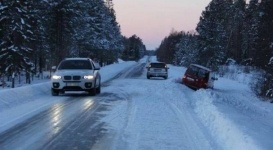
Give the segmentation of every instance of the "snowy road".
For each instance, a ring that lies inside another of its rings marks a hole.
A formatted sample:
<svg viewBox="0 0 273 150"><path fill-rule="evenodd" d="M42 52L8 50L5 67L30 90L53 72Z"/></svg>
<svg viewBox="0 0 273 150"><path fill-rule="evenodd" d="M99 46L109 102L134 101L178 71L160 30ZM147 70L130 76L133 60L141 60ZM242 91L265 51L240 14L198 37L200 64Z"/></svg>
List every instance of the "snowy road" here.
<svg viewBox="0 0 273 150"><path fill-rule="evenodd" d="M112 106L111 113L107 113L108 115L103 118L103 122L107 122L108 129L110 130L103 141L107 141L112 140L111 144L108 144L106 148L105 144L98 144L96 148L103 149L115 149L113 150L126 149L134 150L141 149L148 150L152 149L157 150L166 150L191 149L196 150L219 149L219 144L218 146L197 117L196 114L190 105L191 98L188 96L196 92L176 82L175 78L171 74L168 80L164 80L160 78L155 78L150 80L146 79L145 71L138 77L132 77L128 76L124 79L120 79L112 81L112 86L106 87L105 91L114 93L122 99L114 104L109 104Z"/></svg>
<svg viewBox="0 0 273 150"><path fill-rule="evenodd" d="M99 149L201 149L210 149L214 146L203 129L202 125L195 116L191 109L184 107L183 110L169 100L174 93L181 93L179 88L175 91L169 88L169 80L158 79L146 80L144 74L145 62L123 72L117 76L115 80L110 80L105 83L104 91L100 96L91 97L84 95L72 94L68 94L61 96L62 101L53 105L46 110L37 114L29 119L8 130L0 135L0 149L35 149L89 149L96 147ZM119 124L116 129L111 130L111 120L118 120ZM181 98L180 101L187 101L185 96L180 94ZM191 89L184 88L185 92L193 92ZM117 110L111 110L112 107L123 107ZM107 115L104 113L108 111L112 112ZM174 86L182 86L175 83Z"/></svg>
<svg viewBox="0 0 273 150"><path fill-rule="evenodd" d="M73 148L82 149L90 149L95 142L103 135L104 128L103 127L104 123L98 120L102 117L97 112L105 111L106 107L102 102L109 101L116 101L116 97L111 98L112 93L103 93L97 96L91 97L86 94L69 92L71 93L60 96L60 98L48 95L44 95L42 99L54 100L58 101L59 98L60 101L52 105L47 109L39 113L6 131L0 134L0 149L5 149L9 150L16 149L75 149ZM136 76L145 66L145 64L141 64L136 66L130 70L125 70L114 78L124 78L124 76ZM104 82L103 86L109 86L108 84L112 79Z"/></svg>
<svg viewBox="0 0 273 150"><path fill-rule="evenodd" d="M20 124L1 134L0 142L1 144L0 149L41 149L41 146L48 145L55 141L56 137L63 136L60 134L64 133L64 134L68 132L73 133L78 128L85 122L83 121L79 123L79 118L84 118L86 113L91 114L92 116L92 112L98 109L98 105L93 98L88 98L77 96L73 96L70 98L68 98L64 101L53 105L48 109L36 115ZM72 141L77 134L70 137ZM77 122L77 128L72 125ZM95 119L93 123L89 121L90 124L95 124ZM62 138L63 140L67 140L66 138Z"/></svg>
<svg viewBox="0 0 273 150"><path fill-rule="evenodd" d="M93 97L84 94L72 93L67 94L56 97L51 97L49 89L49 84L43 84L47 87L32 96L27 94L21 99L28 99L24 103L15 105L11 108L3 107L6 105L12 106L15 100L8 103L9 98L0 101L0 108L5 108L0 115L0 120L2 123L0 126L0 149L6 150L21 149L25 150L48 149L65 149L126 150L218 150L239 150L243 149L252 150L257 150L261 149L268 150L273 149L272 139L273 135L272 106L261 101L252 94L248 87L242 84L225 79L220 79L215 86L215 90L202 90L194 91L176 81L178 80L186 68L170 66L169 74L169 78L166 80L160 78L146 79L145 61L143 61L121 70L111 79L104 80L101 94ZM28 92L38 89L38 86L32 88ZM112 72L109 68L104 74ZM25 109L18 109L21 107Z"/></svg>

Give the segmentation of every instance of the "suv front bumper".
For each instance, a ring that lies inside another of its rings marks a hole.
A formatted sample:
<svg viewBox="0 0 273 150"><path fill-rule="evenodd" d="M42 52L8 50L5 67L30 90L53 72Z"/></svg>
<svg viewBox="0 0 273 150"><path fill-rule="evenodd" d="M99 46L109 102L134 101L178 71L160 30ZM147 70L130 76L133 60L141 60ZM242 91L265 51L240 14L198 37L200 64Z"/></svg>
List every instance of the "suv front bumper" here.
<svg viewBox="0 0 273 150"><path fill-rule="evenodd" d="M93 80L89 80L73 81L65 81L59 80L55 80L53 81L52 82L52 89L58 90L69 91L87 91L95 87L95 81Z"/></svg>
<svg viewBox="0 0 273 150"><path fill-rule="evenodd" d="M168 73L166 72L153 72L149 71L148 73L147 71L147 76L154 77L167 77L168 75Z"/></svg>

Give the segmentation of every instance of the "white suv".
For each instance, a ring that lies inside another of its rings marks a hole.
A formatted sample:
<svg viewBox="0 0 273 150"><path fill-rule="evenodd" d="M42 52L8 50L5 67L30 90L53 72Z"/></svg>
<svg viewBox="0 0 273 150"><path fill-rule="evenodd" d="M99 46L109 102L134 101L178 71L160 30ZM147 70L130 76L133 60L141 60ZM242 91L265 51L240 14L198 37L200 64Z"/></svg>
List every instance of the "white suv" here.
<svg viewBox="0 0 273 150"><path fill-rule="evenodd" d="M147 69L147 79L150 79L152 77L163 77L165 79L169 78L168 77L168 70L169 68L166 63L162 62L152 62L146 67Z"/></svg>
<svg viewBox="0 0 273 150"><path fill-rule="evenodd" d="M91 95L96 95L96 94L101 92L101 77L99 72L100 66L88 58L66 58L58 65L57 69L51 78L51 93L54 97L59 95L59 93L63 93L66 91L86 91Z"/></svg>

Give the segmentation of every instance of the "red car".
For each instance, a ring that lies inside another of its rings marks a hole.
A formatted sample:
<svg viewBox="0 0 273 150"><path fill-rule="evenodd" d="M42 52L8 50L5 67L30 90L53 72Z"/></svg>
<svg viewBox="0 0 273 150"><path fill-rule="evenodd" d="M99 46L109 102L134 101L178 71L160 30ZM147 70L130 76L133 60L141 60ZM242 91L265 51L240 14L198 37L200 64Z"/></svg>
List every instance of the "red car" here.
<svg viewBox="0 0 273 150"><path fill-rule="evenodd" d="M206 67L196 64L191 64L187 69L182 79L182 83L190 87L195 89L206 88L214 88L214 81L218 79L215 76L214 72L212 72L212 70Z"/></svg>

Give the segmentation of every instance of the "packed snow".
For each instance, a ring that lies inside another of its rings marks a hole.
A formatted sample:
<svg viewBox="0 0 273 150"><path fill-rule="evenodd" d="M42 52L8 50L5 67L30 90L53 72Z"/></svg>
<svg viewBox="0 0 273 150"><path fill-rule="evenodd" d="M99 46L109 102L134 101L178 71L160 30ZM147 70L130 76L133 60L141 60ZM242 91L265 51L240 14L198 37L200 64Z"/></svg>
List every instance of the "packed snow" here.
<svg viewBox="0 0 273 150"><path fill-rule="evenodd" d="M116 86L102 87L102 92L118 93L119 98L125 98L125 100L111 104L111 110L104 112L106 115L100 120L107 123L109 130L113 131L113 149L154 149L158 150L173 149L214 149L239 150L243 149L252 150L273 150L273 111L273 105L256 96L251 90L248 82L252 76L241 74L239 79L247 82L243 82L224 77L218 77L214 89L202 89L195 91L183 85L179 81L187 68L169 65L169 78L166 80L157 79L147 80L145 72L138 78L126 78L113 80L109 83ZM58 101L62 101L65 97L53 97L49 100L50 90L50 83L48 79L44 82L20 87L12 89L1 89L0 92L0 132L4 131L34 115L44 110ZM130 61L119 61L119 63L101 67L102 82L107 81L123 71L128 69L137 64L146 62L147 56L138 62ZM174 115L175 120L167 116Z"/></svg>

